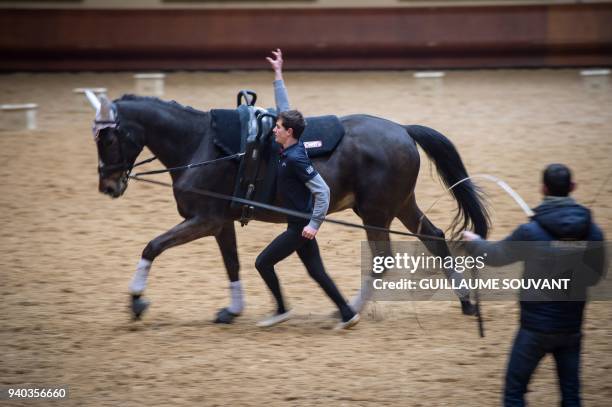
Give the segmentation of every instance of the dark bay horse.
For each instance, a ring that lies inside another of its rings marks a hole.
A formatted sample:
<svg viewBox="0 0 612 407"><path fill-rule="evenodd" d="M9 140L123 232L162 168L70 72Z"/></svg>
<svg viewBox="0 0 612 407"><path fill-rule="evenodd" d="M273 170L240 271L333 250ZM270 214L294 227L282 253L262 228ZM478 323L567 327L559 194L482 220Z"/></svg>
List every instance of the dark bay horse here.
<svg viewBox="0 0 612 407"><path fill-rule="evenodd" d="M388 228L394 218L398 218L409 230L432 238L421 238L433 254L441 256L451 255L445 241L435 240L445 236L418 208L414 192L420 165L417 142L434 162L445 185L449 186L468 176L459 154L451 142L439 132L424 126L404 126L385 119L361 114L340 117L346 134L332 155L311 160L331 189L329 213L351 209L368 225ZM114 198L121 196L127 187L128 175L137 157L145 146L168 168L219 158L223 154L213 143L214 129L211 124L211 114L154 98L126 95L111 103L105 98L97 99L91 94L89 98L97 109L94 133L99 155L99 191ZM151 263L167 249L207 236L214 236L219 246L230 282L239 284L239 265L234 222L240 218L240 209L232 209L228 201L210 198L194 192L194 188L232 195L238 171L238 164L229 160L212 165L171 172L173 191L179 213L185 220L149 242L144 249L130 288L132 296L132 311L137 319L149 303L142 297ZM451 228L455 231L470 228L483 237L487 235L489 218L479 190L468 180L450 190L457 203L457 213ZM372 245L373 250L388 250L389 232L366 230L369 242L382 242L383 246ZM281 223L286 221L286 215L257 211L254 219L268 222ZM217 314L217 322L229 323L241 311L240 307L229 313L226 307ZM362 291L351 304L359 311L368 298ZM463 313L472 315L475 308L465 296L461 301ZM242 304L242 290L232 291L232 300Z"/></svg>

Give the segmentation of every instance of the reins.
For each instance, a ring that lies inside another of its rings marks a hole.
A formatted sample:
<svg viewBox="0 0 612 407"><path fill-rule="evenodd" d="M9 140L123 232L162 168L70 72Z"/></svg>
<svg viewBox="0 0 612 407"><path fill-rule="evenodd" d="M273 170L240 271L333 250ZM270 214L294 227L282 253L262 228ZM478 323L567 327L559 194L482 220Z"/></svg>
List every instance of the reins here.
<svg viewBox="0 0 612 407"><path fill-rule="evenodd" d="M149 158L139 162L133 165L132 168L134 168L138 166L143 165L147 163L151 162L157 159L157 157L155 156Z"/></svg>
<svg viewBox="0 0 612 407"><path fill-rule="evenodd" d="M231 160L238 157L242 157L245 153L237 153L235 154L215 159L196 163L192 163L187 165L157 170L155 170L137 173L133 175L130 175L130 178L137 179L136 177L146 175L151 175L182 170L190 169L199 167L223 161ZM153 157L146 160L139 162L132 167L135 167L150 162L158 158L157 157Z"/></svg>

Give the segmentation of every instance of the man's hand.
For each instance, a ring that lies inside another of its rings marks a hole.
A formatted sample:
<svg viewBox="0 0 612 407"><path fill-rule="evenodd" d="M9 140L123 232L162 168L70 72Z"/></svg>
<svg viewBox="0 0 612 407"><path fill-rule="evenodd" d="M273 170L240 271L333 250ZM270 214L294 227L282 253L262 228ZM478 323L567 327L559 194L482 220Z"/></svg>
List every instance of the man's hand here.
<svg viewBox="0 0 612 407"><path fill-rule="evenodd" d="M281 79L282 81L282 70L283 64L282 51L278 48L277 47L276 51L271 51L274 57L273 58L269 57L266 58L272 67L276 75L276 79Z"/></svg>
<svg viewBox="0 0 612 407"><path fill-rule="evenodd" d="M470 241L472 241L482 239L479 235L470 231L464 231L462 234L463 240Z"/></svg>
<svg viewBox="0 0 612 407"><path fill-rule="evenodd" d="M312 228L308 226L305 226L302 233L302 236L306 238L311 240L314 239L318 231L317 229Z"/></svg>

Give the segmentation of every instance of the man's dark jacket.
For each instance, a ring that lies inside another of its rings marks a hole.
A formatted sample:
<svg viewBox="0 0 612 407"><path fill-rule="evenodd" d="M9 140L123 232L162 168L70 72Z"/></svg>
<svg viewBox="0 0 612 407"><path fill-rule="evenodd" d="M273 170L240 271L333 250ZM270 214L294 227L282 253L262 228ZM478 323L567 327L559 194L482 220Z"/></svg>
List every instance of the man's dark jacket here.
<svg viewBox="0 0 612 407"><path fill-rule="evenodd" d="M575 241L586 242L581 251L581 267L569 271L571 276L565 275L560 277L572 277L572 281L580 281L586 291L586 286L596 284L604 273L605 265L605 250L603 244L604 237L602 231L592 220L590 211L568 197L546 197L541 205L535 208L531 221L518 227L513 233L501 242L491 243L484 240L469 242L466 246L469 252L478 256L487 252L486 263L493 266L502 266L518 261L525 261L524 278L544 278L548 274L548 278L560 278L559 268L568 266L563 264L564 257L560 256L553 242ZM581 298L574 293L569 301L521 301L521 328L543 333L569 333L580 332L586 296ZM517 243L534 241L550 243ZM521 298L526 298L522 292Z"/></svg>

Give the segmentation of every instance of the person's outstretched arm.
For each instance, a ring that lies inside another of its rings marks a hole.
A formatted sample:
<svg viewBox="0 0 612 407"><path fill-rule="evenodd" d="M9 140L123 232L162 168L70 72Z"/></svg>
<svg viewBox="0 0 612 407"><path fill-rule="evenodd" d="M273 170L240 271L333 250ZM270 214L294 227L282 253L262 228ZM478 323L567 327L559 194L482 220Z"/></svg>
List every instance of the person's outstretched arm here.
<svg viewBox="0 0 612 407"><path fill-rule="evenodd" d="M269 57L266 58L272 67L275 74L274 87L275 98L276 106L278 113L290 110L290 106L287 91L284 82L282 71L283 62L282 53L280 49L275 50L277 51L272 51L273 58Z"/></svg>

